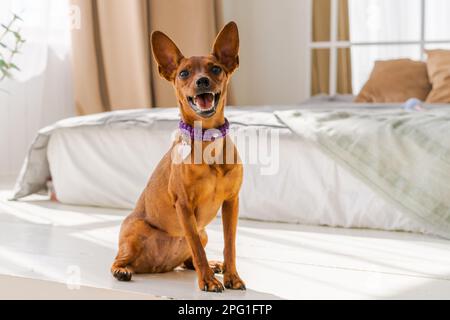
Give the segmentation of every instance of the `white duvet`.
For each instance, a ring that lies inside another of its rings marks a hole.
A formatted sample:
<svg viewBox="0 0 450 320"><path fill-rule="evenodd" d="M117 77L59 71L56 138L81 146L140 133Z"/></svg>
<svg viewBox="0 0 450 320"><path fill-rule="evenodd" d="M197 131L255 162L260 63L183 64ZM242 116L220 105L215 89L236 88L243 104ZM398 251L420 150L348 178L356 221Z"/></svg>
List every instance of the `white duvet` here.
<svg viewBox="0 0 450 320"><path fill-rule="evenodd" d="M70 119L42 131L37 140L38 149L31 149L16 188L16 198L20 198L46 185L44 179L46 167L51 175L58 199L64 203L80 205L125 208L132 209L156 165L171 145L172 134L177 127L179 112L175 109L162 110L143 110L127 112L119 112L94 116ZM380 197L361 181L326 155L314 145L301 139L276 118L273 107L228 110L227 116L236 135L241 136L249 134L266 135L279 134L278 156L279 164L274 160L260 164L244 164L245 174L240 199L240 218L281 222L391 230L398 230L431 233L426 227L414 221ZM266 174L274 168L274 174ZM41 154L45 149L45 157Z"/></svg>

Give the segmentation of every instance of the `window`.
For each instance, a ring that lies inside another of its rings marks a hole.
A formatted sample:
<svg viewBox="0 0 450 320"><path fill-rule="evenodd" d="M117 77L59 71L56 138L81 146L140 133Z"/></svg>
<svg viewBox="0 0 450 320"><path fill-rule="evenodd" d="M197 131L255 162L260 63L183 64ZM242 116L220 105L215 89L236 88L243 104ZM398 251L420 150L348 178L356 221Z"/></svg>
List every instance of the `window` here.
<svg viewBox="0 0 450 320"><path fill-rule="evenodd" d="M318 50L327 50L329 54L329 88L328 93L332 95L336 93L338 84L337 77L339 49L350 48L351 52L352 85L354 94L358 92L368 78L373 66L374 61L386 59L407 58L418 60L425 59L425 49L450 48L450 20L448 16L450 9L450 1L444 0L348 0L348 17L350 29L350 35L349 40L339 40L338 22L340 18L340 6L344 2L337 0L328 0L330 9L329 17L330 21L330 35L328 41L311 41L311 51Z"/></svg>

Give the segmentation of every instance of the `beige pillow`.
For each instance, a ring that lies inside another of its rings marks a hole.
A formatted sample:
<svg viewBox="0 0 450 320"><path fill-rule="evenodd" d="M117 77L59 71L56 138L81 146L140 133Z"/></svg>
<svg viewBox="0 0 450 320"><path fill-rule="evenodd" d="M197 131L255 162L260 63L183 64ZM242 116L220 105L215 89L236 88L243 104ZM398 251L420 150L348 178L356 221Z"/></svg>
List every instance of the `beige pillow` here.
<svg viewBox="0 0 450 320"><path fill-rule="evenodd" d="M396 59L398 60L376 61L370 77L355 100L355 102L404 102L411 98L416 98L422 100L426 99L431 89L431 85L429 82L426 63L409 59Z"/></svg>
<svg viewBox="0 0 450 320"><path fill-rule="evenodd" d="M428 74L432 85L432 89L429 95L426 100L427 103L450 103L450 50L430 50L426 52L428 56L427 62Z"/></svg>

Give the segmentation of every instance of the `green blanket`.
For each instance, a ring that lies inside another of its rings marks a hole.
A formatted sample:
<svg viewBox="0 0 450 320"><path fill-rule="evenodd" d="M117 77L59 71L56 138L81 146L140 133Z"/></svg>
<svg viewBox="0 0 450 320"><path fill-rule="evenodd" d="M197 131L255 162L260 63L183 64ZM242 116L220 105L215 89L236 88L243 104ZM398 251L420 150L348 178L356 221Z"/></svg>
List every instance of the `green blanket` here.
<svg viewBox="0 0 450 320"><path fill-rule="evenodd" d="M450 108L444 107L423 112L412 112L385 110L358 110L312 111L294 110L277 112L278 118L301 137L315 143L323 151L339 163L347 168L358 178L413 219L432 228L439 235L450 239Z"/></svg>

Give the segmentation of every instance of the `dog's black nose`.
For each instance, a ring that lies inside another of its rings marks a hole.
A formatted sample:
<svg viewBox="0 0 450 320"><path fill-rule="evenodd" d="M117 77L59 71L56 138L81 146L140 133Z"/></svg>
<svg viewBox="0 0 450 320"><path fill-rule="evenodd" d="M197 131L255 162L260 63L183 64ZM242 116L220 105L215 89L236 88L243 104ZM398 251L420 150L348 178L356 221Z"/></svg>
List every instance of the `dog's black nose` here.
<svg viewBox="0 0 450 320"><path fill-rule="evenodd" d="M210 80L206 77L203 77L199 79L196 82L197 88L203 88L201 89L209 88L210 84Z"/></svg>

